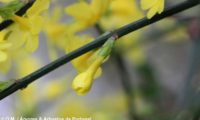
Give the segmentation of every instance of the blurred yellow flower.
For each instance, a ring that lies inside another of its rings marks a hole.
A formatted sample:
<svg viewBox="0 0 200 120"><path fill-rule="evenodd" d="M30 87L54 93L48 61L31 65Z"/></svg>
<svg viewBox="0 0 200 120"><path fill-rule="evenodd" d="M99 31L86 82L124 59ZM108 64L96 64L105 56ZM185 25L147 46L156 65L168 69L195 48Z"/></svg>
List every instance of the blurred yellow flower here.
<svg viewBox="0 0 200 120"><path fill-rule="evenodd" d="M106 13L105 17L104 15L100 21L100 25L106 30L112 30L120 27L129 23L130 22L135 21L143 17L143 14L139 9L135 0L113 0L110 4L109 9L108 7L109 11L107 15Z"/></svg>
<svg viewBox="0 0 200 120"><path fill-rule="evenodd" d="M103 96L99 99L99 98L94 99L96 100L91 99L90 101L82 99L80 101L80 98L76 96L77 97L66 96L68 97L64 100L64 104L59 105L58 110L56 115L60 117L74 117L91 118L95 120L126 120L127 116L127 105L126 96L123 95L123 93L118 93L113 95L108 94ZM96 104L97 103L99 104Z"/></svg>
<svg viewBox="0 0 200 120"><path fill-rule="evenodd" d="M49 6L49 0L36 0L34 4L32 6L26 13L23 17L17 16L18 15L13 15L12 20L15 21L16 24L10 26L10 31L12 31L8 38L9 40L15 43L15 48L20 47L23 45L25 45L26 50L30 51L28 52L33 52L38 48L39 40L39 33L41 32L43 24L44 24L43 18L40 15L40 13L47 9ZM16 38L21 38L18 40L16 40Z"/></svg>
<svg viewBox="0 0 200 120"><path fill-rule="evenodd" d="M27 56L23 58L21 56L20 59L16 61L17 63L17 73L18 77L23 77L33 72L38 68L39 68L40 64L39 60L34 57Z"/></svg>
<svg viewBox="0 0 200 120"><path fill-rule="evenodd" d="M57 116L64 117L91 117L91 111L92 113L91 109L88 109L88 105L87 104L86 105L84 101L70 96L70 97L68 96L64 103L61 103L61 106L60 104L56 113Z"/></svg>
<svg viewBox="0 0 200 120"><path fill-rule="evenodd" d="M76 21L75 25L73 26L78 27L80 28L78 29L83 29L90 26L95 24L101 17L101 16L105 14L105 13L108 8L109 4L111 0L92 0L91 4L89 4L85 1L80 1L67 7L66 8L65 10L67 14L73 17Z"/></svg>
<svg viewBox="0 0 200 120"><path fill-rule="evenodd" d="M50 0L36 0L32 6L30 7L26 13L27 16L30 17L38 16L40 14L44 11L48 9L50 4Z"/></svg>
<svg viewBox="0 0 200 120"><path fill-rule="evenodd" d="M39 99L37 98L40 98L36 96L38 96L37 93L38 88L36 84L33 84L29 86L25 89L19 93L20 99L21 101L20 102L25 105L28 106L32 106L33 108L35 104Z"/></svg>
<svg viewBox="0 0 200 120"><path fill-rule="evenodd" d="M21 106L22 105L26 106L25 108L23 107L17 107L21 109L18 109L19 115L24 115L32 113L34 113L35 110L38 102L39 102L40 98L39 95L39 88L37 83L34 83L30 85L25 89L18 93L18 97L19 97L17 105ZM25 76L33 72L38 68L39 68L40 64L38 60L34 57L27 56L27 54L22 51L18 51L16 59L16 69L17 73L16 73L18 78L24 77Z"/></svg>
<svg viewBox="0 0 200 120"><path fill-rule="evenodd" d="M52 60L54 60L59 57L58 56L57 50L56 48L63 50L65 50L67 39L66 37L70 30L68 26L67 25L60 22L62 17L62 8L60 6L56 6L52 11L51 13L49 12L44 15L45 24L43 28L43 30L47 38L47 45L49 54L49 58Z"/></svg>
<svg viewBox="0 0 200 120"><path fill-rule="evenodd" d="M52 100L62 95L66 92L67 88L64 82L63 81L65 80L55 80L51 81L48 81L47 85L44 87L43 92L42 98L46 100Z"/></svg>
<svg viewBox="0 0 200 120"><path fill-rule="evenodd" d="M37 104L38 104L40 99L39 94L39 90L38 92L39 88L38 85L35 83L32 84L25 89L21 91L17 94L18 98L18 99L15 100L16 104L15 104L17 109L15 113L15 115L20 116L26 116L35 115L35 114L37 110ZM21 106L27 106L25 107L19 107Z"/></svg>
<svg viewBox="0 0 200 120"><path fill-rule="evenodd" d="M149 19L150 19L155 15L157 14L155 13L161 14L163 12L164 8L164 2L166 1L162 0L141 0L141 6L143 10L148 10L147 17Z"/></svg>
<svg viewBox="0 0 200 120"><path fill-rule="evenodd" d="M125 53L127 58L131 61L136 65L140 65L144 63L146 58L144 52L143 48L144 50L143 46L140 45L140 46L135 47L130 49L130 50Z"/></svg>

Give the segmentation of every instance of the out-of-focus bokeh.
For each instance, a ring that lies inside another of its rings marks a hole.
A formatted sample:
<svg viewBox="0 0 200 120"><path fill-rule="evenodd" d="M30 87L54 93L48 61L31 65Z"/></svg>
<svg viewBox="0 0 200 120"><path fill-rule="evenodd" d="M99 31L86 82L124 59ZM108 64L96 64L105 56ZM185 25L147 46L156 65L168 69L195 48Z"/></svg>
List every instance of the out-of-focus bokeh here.
<svg viewBox="0 0 200 120"><path fill-rule="evenodd" d="M157 120L181 117L182 115L191 114L186 106L192 102L189 100L185 102L184 97L185 92L184 89L187 79L193 80L193 84L199 89L195 89L198 94L197 99L199 99L199 91L200 87L199 76L199 70L196 71L192 78L188 77L191 71L190 67L193 60L193 53L196 42L190 36L189 29L194 21L200 22L199 15L199 6L198 6L178 14L146 27L119 39L115 45L114 51L107 61L102 66L102 74L99 78L95 80L89 93L84 96L78 96L71 87L72 81L77 74L77 71L71 63L65 65L38 80L24 89L15 93L8 97L0 101L0 117L12 116L19 117L71 117L90 117L96 120L130 120L134 119L149 120ZM52 38L61 33L63 25L67 29L66 25L74 22L73 17L66 13L66 7L78 2L73 0L52 0L49 11L44 12L46 29L47 32L40 33L40 42L38 50L29 57L18 62L18 64L14 65L8 74L0 74L0 80L6 80L16 78L20 78L37 69L64 55L66 51L61 49L63 44L69 44L60 42L66 37ZM84 39L89 38L94 38L107 31L115 29L144 17L146 13L140 7L139 0L113 0L110 4L106 13L97 23L80 32L75 33ZM182 0L165 0L165 7L172 6L184 1ZM79 14L86 11L78 10ZM56 21L61 26L56 26ZM197 61L195 65L199 68ZM52 36L51 32L56 32Z"/></svg>

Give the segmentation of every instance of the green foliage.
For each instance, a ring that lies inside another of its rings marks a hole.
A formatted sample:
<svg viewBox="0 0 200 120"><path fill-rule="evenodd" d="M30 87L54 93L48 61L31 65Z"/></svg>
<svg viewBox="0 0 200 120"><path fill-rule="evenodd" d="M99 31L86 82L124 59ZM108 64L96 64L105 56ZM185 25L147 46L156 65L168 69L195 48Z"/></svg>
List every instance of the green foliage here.
<svg viewBox="0 0 200 120"><path fill-rule="evenodd" d="M0 16L4 19L10 19L14 13L18 11L24 4L21 0L15 0L13 1L8 4L4 6L0 6Z"/></svg>

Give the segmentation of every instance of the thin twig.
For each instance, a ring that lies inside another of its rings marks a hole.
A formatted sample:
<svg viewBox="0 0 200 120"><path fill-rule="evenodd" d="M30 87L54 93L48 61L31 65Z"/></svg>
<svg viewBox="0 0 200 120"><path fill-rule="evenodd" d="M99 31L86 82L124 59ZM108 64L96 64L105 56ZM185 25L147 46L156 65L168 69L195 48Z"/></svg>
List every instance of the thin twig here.
<svg viewBox="0 0 200 120"><path fill-rule="evenodd" d="M124 26L114 31L107 34L105 34L97 38L92 42L70 53L50 63L36 71L23 78L22 78L16 83L15 83L3 91L0 92L0 100L1 100L6 97L20 89L22 89L24 88L31 83L41 77L42 77L50 72L67 63L81 55L86 53L103 45L107 39L114 35L112 34L116 34L120 37L121 37L139 29L163 19L167 17L183 11L192 7L199 5L199 0L195 0L191 1L186 1L174 6L167 9L161 14L156 16L149 20L150 19L144 18L142 19Z"/></svg>

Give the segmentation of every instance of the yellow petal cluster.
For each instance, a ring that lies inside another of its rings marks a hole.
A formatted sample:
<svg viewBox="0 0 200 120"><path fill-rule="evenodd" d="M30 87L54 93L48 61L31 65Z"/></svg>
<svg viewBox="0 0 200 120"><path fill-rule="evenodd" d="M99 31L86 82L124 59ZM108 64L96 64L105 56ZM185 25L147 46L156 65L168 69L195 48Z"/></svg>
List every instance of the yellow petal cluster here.
<svg viewBox="0 0 200 120"><path fill-rule="evenodd" d="M39 34L41 31L44 23L43 19L40 15L41 13L49 7L49 0L36 0L34 4L32 6L26 13L23 17L17 16L18 15L13 15L12 20L17 23L10 27L10 31L12 31L12 35L11 33L8 39L10 38L11 41L13 41L13 38L22 38L15 42L15 46L18 47L22 47L23 44L26 49L26 50L30 52L35 52L33 51L37 50L39 43ZM14 39L15 41L17 40L15 39Z"/></svg>
<svg viewBox="0 0 200 120"><path fill-rule="evenodd" d="M36 0L32 6L30 8L25 14L26 15L22 16L13 15L11 19L15 22L13 24L7 28L0 32L0 72L7 73L10 67L11 67L11 63L13 63L13 62L18 64L17 61L19 58L22 62L23 60L21 59L27 57L28 54L33 52L38 49L39 43L39 34L42 30L42 29L44 22L43 18L41 15L42 12L46 10L49 6L49 0ZM2 1L0 1L0 2L4 2Z"/></svg>
<svg viewBox="0 0 200 120"><path fill-rule="evenodd" d="M159 14L161 14L163 12L164 8L164 4L165 0L141 0L141 6L143 10L148 10L147 14L147 18L150 19L155 15L158 13Z"/></svg>

